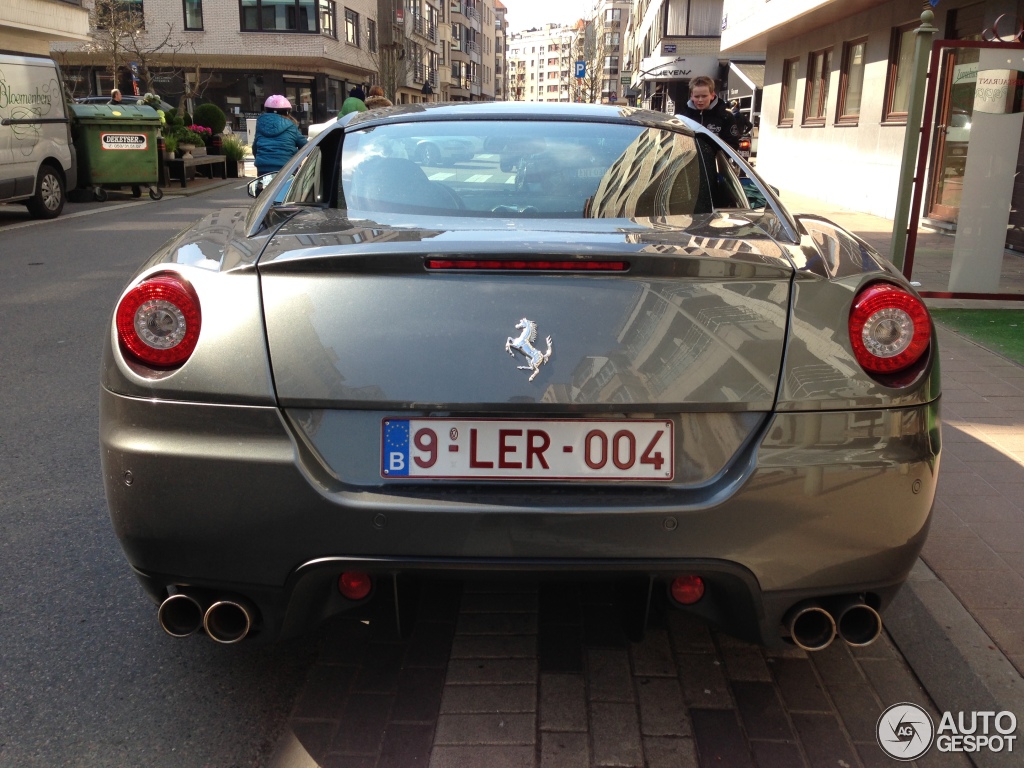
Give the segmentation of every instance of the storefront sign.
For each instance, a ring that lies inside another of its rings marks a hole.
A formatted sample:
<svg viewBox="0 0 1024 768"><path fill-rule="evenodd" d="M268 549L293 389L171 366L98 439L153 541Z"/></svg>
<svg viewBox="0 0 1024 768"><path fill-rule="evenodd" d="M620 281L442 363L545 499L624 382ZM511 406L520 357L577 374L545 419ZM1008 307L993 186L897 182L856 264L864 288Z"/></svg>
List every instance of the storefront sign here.
<svg viewBox="0 0 1024 768"><path fill-rule="evenodd" d="M1017 70L983 70L978 72L975 91L974 112L993 114L1015 114L1021 112L1024 105L1024 73Z"/></svg>
<svg viewBox="0 0 1024 768"><path fill-rule="evenodd" d="M649 57L642 60L640 70L637 75L637 83L646 80L667 80L688 79L699 75L716 76L718 69L718 56L679 56L677 57Z"/></svg>
<svg viewBox="0 0 1024 768"><path fill-rule="evenodd" d="M104 133L100 135L101 148L105 150L144 150L148 148L147 137L144 133L120 133L114 134L108 133Z"/></svg>

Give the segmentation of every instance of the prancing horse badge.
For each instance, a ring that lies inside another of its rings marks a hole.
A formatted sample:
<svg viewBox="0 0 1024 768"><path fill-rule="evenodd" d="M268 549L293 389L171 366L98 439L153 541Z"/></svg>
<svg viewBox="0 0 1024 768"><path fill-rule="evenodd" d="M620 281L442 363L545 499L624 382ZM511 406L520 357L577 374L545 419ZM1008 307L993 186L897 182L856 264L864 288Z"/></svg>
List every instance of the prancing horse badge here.
<svg viewBox="0 0 1024 768"><path fill-rule="evenodd" d="M540 367L548 361L552 354L552 336L546 336L547 351L543 353L532 345L537 336L537 323L523 317L514 328L522 330L517 338L508 337L505 346L505 351L511 356L515 356L514 349L527 358L529 364L517 366L518 370L532 370L529 381L533 380L540 373Z"/></svg>

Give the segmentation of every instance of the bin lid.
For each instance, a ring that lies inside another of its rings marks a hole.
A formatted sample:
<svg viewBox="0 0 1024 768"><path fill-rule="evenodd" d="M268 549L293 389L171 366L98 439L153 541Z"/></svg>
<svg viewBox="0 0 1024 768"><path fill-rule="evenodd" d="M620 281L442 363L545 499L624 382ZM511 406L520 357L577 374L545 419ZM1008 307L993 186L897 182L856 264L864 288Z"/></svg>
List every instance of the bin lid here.
<svg viewBox="0 0 1024 768"><path fill-rule="evenodd" d="M69 107L76 121L82 123L105 123L126 121L136 125L160 124L160 117L154 108L144 105L129 105L89 104L71 103Z"/></svg>

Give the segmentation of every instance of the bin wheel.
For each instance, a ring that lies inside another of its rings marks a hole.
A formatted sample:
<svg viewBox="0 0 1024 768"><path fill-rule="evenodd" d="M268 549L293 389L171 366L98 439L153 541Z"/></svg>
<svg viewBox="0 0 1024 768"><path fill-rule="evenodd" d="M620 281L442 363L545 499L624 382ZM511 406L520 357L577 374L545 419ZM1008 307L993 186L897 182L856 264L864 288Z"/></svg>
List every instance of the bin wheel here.
<svg viewBox="0 0 1024 768"><path fill-rule="evenodd" d="M161 200L164 194L159 188L155 187L149 187L149 195L152 200Z"/></svg>
<svg viewBox="0 0 1024 768"><path fill-rule="evenodd" d="M137 198L141 197L142 191L140 185L132 185L132 193L133 197Z"/></svg>
<svg viewBox="0 0 1024 768"><path fill-rule="evenodd" d="M106 201L108 196L107 192L104 188L100 187L96 187L94 190L94 195L96 200L100 202Z"/></svg>

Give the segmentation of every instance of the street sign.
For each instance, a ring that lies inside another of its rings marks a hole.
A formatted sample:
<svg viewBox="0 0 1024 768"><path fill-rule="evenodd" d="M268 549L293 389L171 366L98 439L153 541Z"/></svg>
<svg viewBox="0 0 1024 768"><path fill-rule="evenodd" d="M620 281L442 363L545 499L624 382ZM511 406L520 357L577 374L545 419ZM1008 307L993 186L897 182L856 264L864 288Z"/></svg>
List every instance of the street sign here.
<svg viewBox="0 0 1024 768"><path fill-rule="evenodd" d="M586 61L575 61L575 78L584 78L586 75Z"/></svg>

